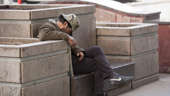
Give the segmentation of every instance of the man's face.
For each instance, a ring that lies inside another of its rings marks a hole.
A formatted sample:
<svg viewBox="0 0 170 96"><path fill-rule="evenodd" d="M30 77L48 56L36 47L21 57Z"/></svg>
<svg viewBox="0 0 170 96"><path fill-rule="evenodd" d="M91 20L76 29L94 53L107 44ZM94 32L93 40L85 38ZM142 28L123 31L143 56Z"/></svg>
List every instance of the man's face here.
<svg viewBox="0 0 170 96"><path fill-rule="evenodd" d="M60 30L67 32L69 34L71 34L71 30L68 26L68 23L66 22L63 23L59 21L57 21L57 24Z"/></svg>

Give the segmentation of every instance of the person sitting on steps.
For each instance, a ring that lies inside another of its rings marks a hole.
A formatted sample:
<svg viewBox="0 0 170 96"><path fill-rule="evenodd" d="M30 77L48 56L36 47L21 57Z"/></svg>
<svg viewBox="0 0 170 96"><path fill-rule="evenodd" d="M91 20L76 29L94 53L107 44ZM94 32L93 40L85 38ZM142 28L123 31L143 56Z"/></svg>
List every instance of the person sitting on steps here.
<svg viewBox="0 0 170 96"><path fill-rule="evenodd" d="M38 37L41 41L52 40L64 40L70 45L72 54L72 57L73 71L75 75L85 74L89 73L94 72L95 80L95 85L94 83L95 91L95 96L107 96L103 89L104 87L104 80L109 80L110 82L114 82L118 84L124 84L128 82L132 79L132 77L119 75L118 73L114 72L110 66L110 64L106 58L104 54L102 49L98 46L93 46L89 48L85 49L82 48L78 45L76 40L72 37L72 33L79 27L80 23L79 18L74 14L61 14L56 21L56 19L49 19L49 21L44 24L41 27L40 25Z"/></svg>

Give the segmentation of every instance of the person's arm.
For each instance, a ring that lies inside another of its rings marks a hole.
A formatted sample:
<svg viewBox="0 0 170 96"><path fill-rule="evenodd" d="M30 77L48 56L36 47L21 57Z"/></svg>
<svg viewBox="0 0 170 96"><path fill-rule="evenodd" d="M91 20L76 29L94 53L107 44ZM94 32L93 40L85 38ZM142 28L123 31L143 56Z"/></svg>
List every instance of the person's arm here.
<svg viewBox="0 0 170 96"><path fill-rule="evenodd" d="M79 47L76 41L73 37L70 36L68 40L68 42L70 45L74 55L78 56L80 61L84 58L84 52L85 50L83 48Z"/></svg>
<svg viewBox="0 0 170 96"><path fill-rule="evenodd" d="M37 37L38 37L40 41L51 40L63 40L68 41L69 35L66 33L56 30L52 27L55 27L49 23L46 23L39 28L39 32L37 33L39 33Z"/></svg>
<svg viewBox="0 0 170 96"><path fill-rule="evenodd" d="M70 45L74 55L79 56L80 58L85 57L81 55L83 54L84 55L82 52L84 51L84 49L79 47L75 39L73 39L75 38L66 33L59 31L53 29L52 26L54 26L49 24L51 23L47 23L43 25L39 28L39 32L38 37L40 41L51 40L64 40Z"/></svg>

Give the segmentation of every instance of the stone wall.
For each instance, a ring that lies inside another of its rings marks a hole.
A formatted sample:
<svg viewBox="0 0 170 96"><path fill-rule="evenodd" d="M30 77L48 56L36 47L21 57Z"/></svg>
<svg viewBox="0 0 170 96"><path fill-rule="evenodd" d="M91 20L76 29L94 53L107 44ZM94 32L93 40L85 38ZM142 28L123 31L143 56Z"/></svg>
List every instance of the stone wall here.
<svg viewBox="0 0 170 96"><path fill-rule="evenodd" d="M131 62L136 62L135 67L135 80L134 80L132 86L134 87L132 88L138 87L139 84L136 84L139 83L143 83L139 85L142 85L146 83L146 82L150 82L149 79L152 80L150 77L154 75L159 73L158 53L158 34L157 36L158 26L153 24L152 24L128 23L124 24L120 23L98 23L97 26L97 45L101 46L103 49L105 54L109 60L109 61L114 63L115 62L128 62L133 61ZM142 79L145 79L145 81L138 82ZM138 83L134 83L135 82L137 82Z"/></svg>
<svg viewBox="0 0 170 96"><path fill-rule="evenodd" d="M37 36L39 26L45 22L47 22L49 18L57 18L58 15L63 14L75 13L80 19L81 25L80 23L80 27L73 35L77 40L80 46L84 48L86 48L88 47L96 44L96 34L95 29L96 31L95 24L95 16L94 18L95 7L91 5L49 5L43 4L41 5L0 5L0 36L3 37L17 37L32 38Z"/></svg>
<svg viewBox="0 0 170 96"><path fill-rule="evenodd" d="M67 46L66 42L62 41L50 41L40 42L36 39L28 39L4 38L0 38L0 74L1 78L0 79L0 90L1 96L45 96L49 95L50 96L70 96L70 83L68 74L70 71L70 66L71 62L70 57L70 51L68 47Z"/></svg>

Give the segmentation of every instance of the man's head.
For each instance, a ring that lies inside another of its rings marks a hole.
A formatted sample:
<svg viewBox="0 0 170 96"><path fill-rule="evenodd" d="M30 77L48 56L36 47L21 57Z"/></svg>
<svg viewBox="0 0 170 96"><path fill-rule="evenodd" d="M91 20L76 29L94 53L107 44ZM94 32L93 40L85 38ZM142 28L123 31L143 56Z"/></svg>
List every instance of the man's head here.
<svg viewBox="0 0 170 96"><path fill-rule="evenodd" d="M57 24L60 29L64 31L69 33L70 34L78 28L80 23L79 22L79 18L74 14L69 14L67 15L63 14L59 16L58 19Z"/></svg>

